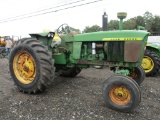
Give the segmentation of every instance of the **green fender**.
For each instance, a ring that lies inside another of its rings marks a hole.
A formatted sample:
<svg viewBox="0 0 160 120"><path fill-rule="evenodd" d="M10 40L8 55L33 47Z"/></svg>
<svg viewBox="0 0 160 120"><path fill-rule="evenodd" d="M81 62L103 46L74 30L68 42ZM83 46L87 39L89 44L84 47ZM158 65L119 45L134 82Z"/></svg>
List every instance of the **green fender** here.
<svg viewBox="0 0 160 120"><path fill-rule="evenodd" d="M149 50L155 52L160 58L160 43L147 43L146 48L146 50Z"/></svg>

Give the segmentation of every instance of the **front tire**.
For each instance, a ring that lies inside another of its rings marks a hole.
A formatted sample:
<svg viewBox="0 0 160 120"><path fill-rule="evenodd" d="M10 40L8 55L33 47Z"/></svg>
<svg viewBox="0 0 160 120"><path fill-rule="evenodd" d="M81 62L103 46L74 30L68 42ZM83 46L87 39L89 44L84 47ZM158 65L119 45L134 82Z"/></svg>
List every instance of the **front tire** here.
<svg viewBox="0 0 160 120"><path fill-rule="evenodd" d="M50 53L46 48L45 46L41 44L38 40L31 38L27 38L20 40L15 44L11 50L9 58L9 68L11 76L19 89L21 91L25 93L35 93L42 92L49 87L49 86L53 81L55 72L54 63L54 62Z"/></svg>
<svg viewBox="0 0 160 120"><path fill-rule="evenodd" d="M115 75L110 77L104 82L104 83L102 91L102 95L105 102L108 107L115 110L123 112L129 112L135 109L139 104L141 100L141 94L140 89L137 83L132 79L128 77L120 75Z"/></svg>

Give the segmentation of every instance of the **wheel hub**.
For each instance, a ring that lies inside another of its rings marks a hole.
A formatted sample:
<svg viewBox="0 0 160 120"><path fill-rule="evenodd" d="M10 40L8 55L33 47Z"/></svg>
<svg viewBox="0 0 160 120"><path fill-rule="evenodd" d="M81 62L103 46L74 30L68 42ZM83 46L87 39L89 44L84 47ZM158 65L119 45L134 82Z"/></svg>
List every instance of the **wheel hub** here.
<svg viewBox="0 0 160 120"><path fill-rule="evenodd" d="M118 95L117 93L118 97L123 97L123 93L118 93Z"/></svg>
<svg viewBox="0 0 160 120"><path fill-rule="evenodd" d="M153 69L154 65L154 64L153 60L149 57L148 56L144 56L142 63L141 67L142 66L144 68L145 72L149 72Z"/></svg>
<svg viewBox="0 0 160 120"><path fill-rule="evenodd" d="M29 71L29 67L24 65L23 68L24 71L27 72Z"/></svg>
<svg viewBox="0 0 160 120"><path fill-rule="evenodd" d="M110 97L113 102L119 105L124 105L128 103L130 101L131 97L129 90L128 91L125 87L121 86L114 86L110 91Z"/></svg>

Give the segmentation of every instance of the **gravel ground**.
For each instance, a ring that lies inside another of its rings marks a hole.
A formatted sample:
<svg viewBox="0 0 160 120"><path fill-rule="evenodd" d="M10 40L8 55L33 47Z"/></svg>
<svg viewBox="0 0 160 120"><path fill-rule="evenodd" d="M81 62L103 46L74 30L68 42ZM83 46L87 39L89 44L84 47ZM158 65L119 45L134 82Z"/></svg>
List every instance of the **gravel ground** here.
<svg viewBox="0 0 160 120"><path fill-rule="evenodd" d="M56 76L56 79L59 79L60 82L56 85L52 85L48 90L40 94L32 95L22 93L18 91L11 78L8 69L8 59L4 58L0 60L0 116L0 120L156 120L160 119L160 76L146 78L144 82L140 86L142 93L142 99L140 105L133 111L129 113L123 113L112 110L106 107L105 103L104 103L101 95L102 91L101 91L104 80L113 74L109 69L97 69L91 68L82 70L82 71L77 77L73 78L65 78Z"/></svg>

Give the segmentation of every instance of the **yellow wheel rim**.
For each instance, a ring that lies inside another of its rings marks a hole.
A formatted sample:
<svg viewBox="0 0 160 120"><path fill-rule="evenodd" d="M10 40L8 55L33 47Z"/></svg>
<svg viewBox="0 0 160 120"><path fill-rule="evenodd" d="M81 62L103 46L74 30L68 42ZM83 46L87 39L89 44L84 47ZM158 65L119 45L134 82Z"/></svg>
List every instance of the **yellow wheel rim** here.
<svg viewBox="0 0 160 120"><path fill-rule="evenodd" d="M13 69L14 73L19 81L24 84L30 84L34 79L36 75L36 68L35 70L36 66L33 58L28 52L22 51L18 53L17 53L14 58L13 61Z"/></svg>
<svg viewBox="0 0 160 120"><path fill-rule="evenodd" d="M149 57L148 56L144 56L142 62L142 64L141 65L146 73L150 72L154 67L154 64L153 60Z"/></svg>
<svg viewBox="0 0 160 120"><path fill-rule="evenodd" d="M129 102L131 98L131 96L130 91L123 86L118 85L113 87L110 89L109 95L111 99L115 104L120 105L126 105L128 102L129 104Z"/></svg>

